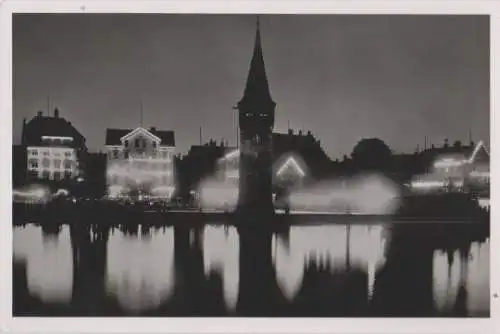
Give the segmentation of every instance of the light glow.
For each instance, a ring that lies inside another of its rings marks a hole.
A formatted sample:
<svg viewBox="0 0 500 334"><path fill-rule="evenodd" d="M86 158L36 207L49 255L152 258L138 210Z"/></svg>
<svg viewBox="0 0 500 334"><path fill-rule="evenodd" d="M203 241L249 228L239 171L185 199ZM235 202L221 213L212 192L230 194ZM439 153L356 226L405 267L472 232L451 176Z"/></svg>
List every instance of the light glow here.
<svg viewBox="0 0 500 334"><path fill-rule="evenodd" d="M435 162L434 165L435 167L440 168L458 167L463 165L468 161L466 160L458 160L450 158L446 158Z"/></svg>
<svg viewBox="0 0 500 334"><path fill-rule="evenodd" d="M294 158L293 157L289 157L282 166L278 169L277 174L279 176L290 166L294 167L294 168L301 177L305 177L305 173Z"/></svg>
<svg viewBox="0 0 500 334"><path fill-rule="evenodd" d="M203 209L219 209L227 211L232 211L236 208L239 192L238 186L232 183L222 182L212 179L207 179L200 183L198 192L200 197L200 207Z"/></svg>
<svg viewBox="0 0 500 334"><path fill-rule="evenodd" d="M468 161L469 163L473 163L475 160L477 154L480 148L482 147L488 155L489 157L489 153L485 146L483 141L479 141L470 157Z"/></svg>
<svg viewBox="0 0 500 334"><path fill-rule="evenodd" d="M474 170L469 174L471 177L484 178L488 178L490 177L490 173L488 172L483 172Z"/></svg>
<svg viewBox="0 0 500 334"><path fill-rule="evenodd" d="M225 160L230 160L234 158L239 157L239 153L240 153L239 149L235 149L237 150L234 150L226 154L223 158Z"/></svg>
<svg viewBox="0 0 500 334"><path fill-rule="evenodd" d="M175 191L175 187L171 186L160 186L152 189L152 193L155 194L159 195L162 197L170 198L173 194Z"/></svg>
<svg viewBox="0 0 500 334"><path fill-rule="evenodd" d="M161 139L153 134L145 128L139 127L135 129L121 138L120 139L122 143L126 140L134 136L139 133L142 133L151 138L158 143L161 142Z"/></svg>
<svg viewBox="0 0 500 334"><path fill-rule="evenodd" d="M63 196L67 196L69 195L69 191L66 189L58 189L56 193L52 196L56 197Z"/></svg>
<svg viewBox="0 0 500 334"><path fill-rule="evenodd" d="M55 140L67 141L71 141L75 140L71 137L59 136L41 136L42 140L46 140L44 139L51 140Z"/></svg>
<svg viewBox="0 0 500 334"><path fill-rule="evenodd" d="M113 185L108 188L108 190L109 196L112 198L116 198L120 196L125 189L123 186L117 185Z"/></svg>
<svg viewBox="0 0 500 334"><path fill-rule="evenodd" d="M435 188L444 187L445 184L444 181L423 181L420 180L416 181L412 181L411 186L415 188L425 188L423 189L430 188Z"/></svg>
<svg viewBox="0 0 500 334"><path fill-rule="evenodd" d="M14 189L13 192L14 197L22 201L48 202L51 196L49 188L44 186L38 185L34 185L21 189Z"/></svg>

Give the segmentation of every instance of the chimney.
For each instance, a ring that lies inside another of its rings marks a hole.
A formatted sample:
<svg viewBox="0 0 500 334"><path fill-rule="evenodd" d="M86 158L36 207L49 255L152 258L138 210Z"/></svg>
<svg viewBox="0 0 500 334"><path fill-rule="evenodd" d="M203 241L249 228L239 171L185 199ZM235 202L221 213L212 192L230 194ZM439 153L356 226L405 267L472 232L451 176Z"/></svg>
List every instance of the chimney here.
<svg viewBox="0 0 500 334"><path fill-rule="evenodd" d="M54 118L59 118L59 110L60 109L56 108L54 110Z"/></svg>
<svg viewBox="0 0 500 334"><path fill-rule="evenodd" d="M38 111L37 113L37 117L42 117L43 115L43 111Z"/></svg>

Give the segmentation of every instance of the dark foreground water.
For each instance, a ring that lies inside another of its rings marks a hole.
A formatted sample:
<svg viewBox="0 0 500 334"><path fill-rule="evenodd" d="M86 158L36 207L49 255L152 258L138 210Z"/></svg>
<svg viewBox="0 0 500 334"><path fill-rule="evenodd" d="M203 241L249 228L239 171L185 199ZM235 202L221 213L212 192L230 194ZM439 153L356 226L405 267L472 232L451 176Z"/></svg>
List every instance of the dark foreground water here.
<svg viewBox="0 0 500 334"><path fill-rule="evenodd" d="M14 227L13 302L14 315L73 316L338 316L397 316L482 317L489 316L489 226L477 223L386 223L345 225L317 223L310 226L293 226L287 231L277 234L242 232L231 226L209 225L194 228L186 226L153 227L145 225L105 227L88 224L44 225L29 224Z"/></svg>

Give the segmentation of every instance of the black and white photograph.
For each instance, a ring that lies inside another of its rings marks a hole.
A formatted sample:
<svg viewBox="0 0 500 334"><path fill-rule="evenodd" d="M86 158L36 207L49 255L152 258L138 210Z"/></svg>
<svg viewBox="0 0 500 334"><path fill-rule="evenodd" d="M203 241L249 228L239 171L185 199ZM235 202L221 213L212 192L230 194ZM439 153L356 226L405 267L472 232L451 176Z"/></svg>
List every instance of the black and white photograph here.
<svg viewBox="0 0 500 334"><path fill-rule="evenodd" d="M12 208L11 278L11 309L14 318L220 318L350 318L393 318L490 319L493 290L490 286L490 195L491 15L478 14L207 13L85 12L83 5L73 12L12 12L11 123L12 157L8 206Z"/></svg>

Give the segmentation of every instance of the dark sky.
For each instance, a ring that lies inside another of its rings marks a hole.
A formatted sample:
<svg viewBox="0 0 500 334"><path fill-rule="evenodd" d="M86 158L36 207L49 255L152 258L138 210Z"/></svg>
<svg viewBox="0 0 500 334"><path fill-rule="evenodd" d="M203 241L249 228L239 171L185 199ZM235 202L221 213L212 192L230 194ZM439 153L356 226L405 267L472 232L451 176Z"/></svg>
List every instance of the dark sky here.
<svg viewBox="0 0 500 334"><path fill-rule="evenodd" d="M292 128L312 131L333 159L350 152L357 141L364 137L379 137L397 152L413 152L417 144L423 147L425 134L432 143L440 145L444 139L468 141L469 127L475 140L484 139L489 143L489 22L488 16L393 16L339 15L262 15L261 22L263 51L272 95L277 104L275 131L286 132L288 120ZM35 14L18 14L13 17L13 110L14 141L18 143L23 116L29 119L39 110L47 110L47 96L50 95L51 108L59 107L62 115L71 121L85 137L91 151L104 148L105 128L110 127L134 128L140 124L140 100L144 104L144 125L174 131L180 152L199 142L199 126L203 127L203 140L224 138L234 145L236 133L233 107L242 95L253 47L256 20L254 15L215 15Z"/></svg>

